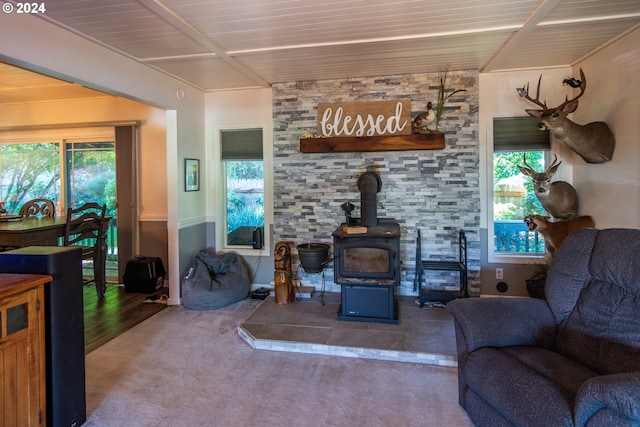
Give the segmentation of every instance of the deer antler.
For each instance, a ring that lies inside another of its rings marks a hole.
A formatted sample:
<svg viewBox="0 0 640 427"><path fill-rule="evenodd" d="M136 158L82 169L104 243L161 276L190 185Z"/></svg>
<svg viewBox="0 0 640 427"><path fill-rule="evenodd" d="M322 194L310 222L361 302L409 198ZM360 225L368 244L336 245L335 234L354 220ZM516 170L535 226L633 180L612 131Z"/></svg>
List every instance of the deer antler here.
<svg viewBox="0 0 640 427"><path fill-rule="evenodd" d="M585 74L584 74L582 69L580 67L580 74L581 78L580 83L580 93L575 97L570 100L569 100L567 95L565 98L565 102L558 107L556 108L561 110L562 109L568 104L576 100L581 97L584 93L586 88L586 79Z"/></svg>
<svg viewBox="0 0 640 427"><path fill-rule="evenodd" d="M528 81L525 87L517 89L519 95L541 107L546 111L548 109L546 103L546 99L543 103L539 101L540 86L542 75L540 75L536 91L536 98L534 99L529 96L529 85Z"/></svg>
<svg viewBox="0 0 640 427"><path fill-rule="evenodd" d="M527 163L526 158L526 153L527 152L523 153L523 158L524 164L527 168L529 170L533 172L535 172L535 170Z"/></svg>
<svg viewBox="0 0 640 427"><path fill-rule="evenodd" d="M557 156L554 152L553 154L554 155L554 159L551 163L546 169L545 174L548 174L551 169L556 166L560 164L562 162L557 162Z"/></svg>

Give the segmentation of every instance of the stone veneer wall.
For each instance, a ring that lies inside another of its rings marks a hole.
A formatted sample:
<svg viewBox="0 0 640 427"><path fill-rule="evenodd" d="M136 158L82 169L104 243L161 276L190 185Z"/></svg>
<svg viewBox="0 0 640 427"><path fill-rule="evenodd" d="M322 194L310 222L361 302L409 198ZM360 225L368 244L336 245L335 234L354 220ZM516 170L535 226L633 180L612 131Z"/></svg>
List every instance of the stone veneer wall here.
<svg viewBox="0 0 640 427"><path fill-rule="evenodd" d="M480 214L478 118L478 71L449 72L447 88L467 90L449 99L439 129L445 133L446 148L439 150L304 154L299 151L299 138L305 130L317 133L317 106L321 103L355 102L411 98L412 118L426 109L427 101L437 102L439 73L273 84L274 137L274 241L288 241L293 246L309 242L332 243L331 233L345 220L340 205L347 200L355 204L354 216L359 216L360 194L357 187L357 179L364 171L373 170L381 175L382 188L378 195L378 218L395 218L401 225L401 283L396 293L402 295L416 295L413 291L417 229L421 230L423 238L423 259L431 256L437 259L457 257L457 229L466 230L469 247L470 290L478 294L480 260L479 237ZM426 272L430 285L437 288L457 282L456 276L448 272L440 273ZM307 274L299 267L301 284L321 290L322 274ZM333 263L324 270L327 291L340 291L340 287L333 282Z"/></svg>

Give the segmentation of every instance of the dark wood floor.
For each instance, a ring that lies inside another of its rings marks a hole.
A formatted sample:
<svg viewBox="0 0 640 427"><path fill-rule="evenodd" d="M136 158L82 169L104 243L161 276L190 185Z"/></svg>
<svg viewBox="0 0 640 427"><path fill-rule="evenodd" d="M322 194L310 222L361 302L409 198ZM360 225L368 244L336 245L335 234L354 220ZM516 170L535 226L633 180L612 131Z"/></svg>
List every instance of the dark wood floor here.
<svg viewBox="0 0 640 427"><path fill-rule="evenodd" d="M126 293L124 285L112 284L107 284L107 289L103 300L98 301L96 291L93 285L84 286L83 292L84 300L84 322L85 354L94 350L120 334L167 307L166 304L152 304L143 302L149 294L135 293ZM168 288L163 288L153 294L159 295L164 294L168 295Z"/></svg>

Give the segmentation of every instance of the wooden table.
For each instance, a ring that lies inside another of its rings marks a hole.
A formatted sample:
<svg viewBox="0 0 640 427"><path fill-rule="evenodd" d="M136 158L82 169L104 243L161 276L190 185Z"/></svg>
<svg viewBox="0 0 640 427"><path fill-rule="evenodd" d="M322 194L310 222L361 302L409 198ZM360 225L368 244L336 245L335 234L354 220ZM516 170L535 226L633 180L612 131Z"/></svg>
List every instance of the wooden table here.
<svg viewBox="0 0 640 427"><path fill-rule="evenodd" d="M15 249L31 246L59 246L59 238L64 236L66 221L66 217L28 217L10 220L3 220L0 216L0 251ZM106 263L107 245L104 239L109 222L112 217L105 217L103 239L97 246L93 259L94 263L94 280L99 300L103 298L106 287Z"/></svg>
<svg viewBox="0 0 640 427"><path fill-rule="evenodd" d="M47 217L28 217L16 220L0 220L0 248L6 249L30 246L59 246L58 238L64 236L66 217L57 217L53 218Z"/></svg>

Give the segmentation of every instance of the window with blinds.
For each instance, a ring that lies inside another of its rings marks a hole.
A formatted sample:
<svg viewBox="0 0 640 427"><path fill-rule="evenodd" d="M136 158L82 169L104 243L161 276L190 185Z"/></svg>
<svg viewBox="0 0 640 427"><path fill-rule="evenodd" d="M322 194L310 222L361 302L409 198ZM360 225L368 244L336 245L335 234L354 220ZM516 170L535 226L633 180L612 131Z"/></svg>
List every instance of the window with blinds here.
<svg viewBox="0 0 640 427"><path fill-rule="evenodd" d="M221 156L222 160L263 160L263 134L262 129L243 129L239 130L225 130L221 131Z"/></svg>
<svg viewBox="0 0 640 427"><path fill-rule="evenodd" d="M538 127L539 120L532 117L498 117L493 119L493 152L524 151L537 151L550 149L550 139L548 130L540 130Z"/></svg>
<svg viewBox="0 0 640 427"><path fill-rule="evenodd" d="M494 254L503 255L541 254L545 252L543 237L537 233L529 232L523 220L529 214L546 214L535 195L531 179L522 174L518 167L524 164L524 155L528 164L536 170L543 171L547 163L550 146L550 139L548 130L541 131L538 127L538 119L528 117L497 117L493 119L493 218L493 230Z"/></svg>
<svg viewBox="0 0 640 427"><path fill-rule="evenodd" d="M264 233L265 207L264 169L263 154L263 129L241 129L239 130L227 130L221 131L221 158L224 172L225 216L224 247L253 247L256 229L263 237Z"/></svg>

